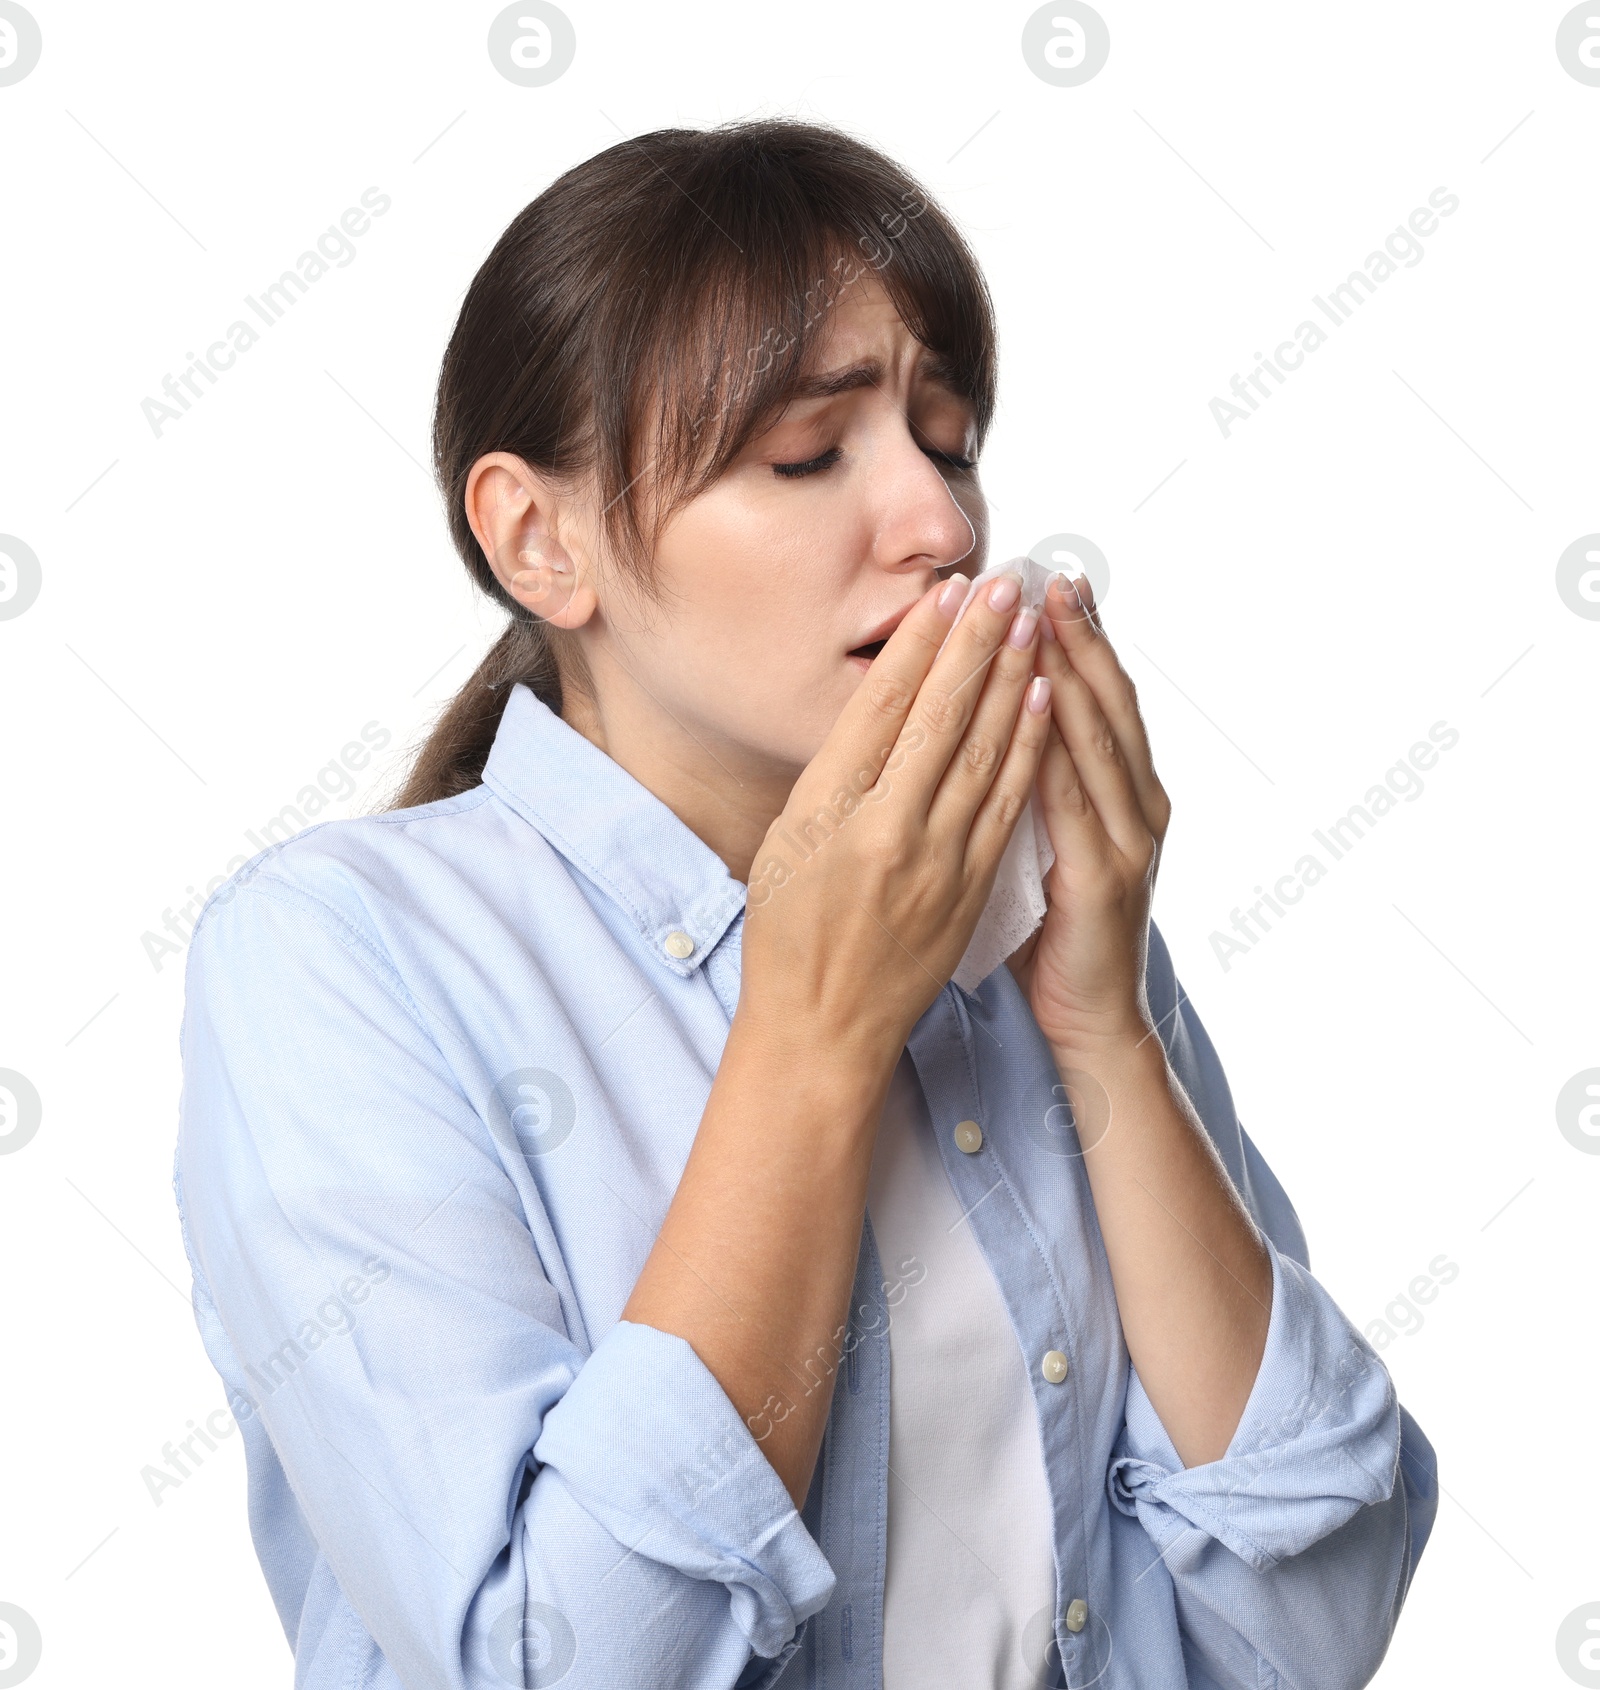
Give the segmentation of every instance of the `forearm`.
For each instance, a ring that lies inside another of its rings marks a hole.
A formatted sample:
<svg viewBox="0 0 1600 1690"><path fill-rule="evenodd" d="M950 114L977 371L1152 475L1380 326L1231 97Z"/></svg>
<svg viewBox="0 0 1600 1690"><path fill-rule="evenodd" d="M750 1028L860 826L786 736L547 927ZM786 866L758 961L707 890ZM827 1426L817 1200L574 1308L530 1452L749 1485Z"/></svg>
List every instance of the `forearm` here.
<svg viewBox="0 0 1600 1690"><path fill-rule="evenodd" d="M856 1270L872 1151L893 1064L874 1053L824 1049L789 1035L777 1036L749 1015L736 1016L684 1174L622 1317L676 1334L687 1340L738 1410L799 1508L808 1489L832 1398L835 1369L844 1352L847 1306Z"/></svg>
<svg viewBox="0 0 1600 1690"><path fill-rule="evenodd" d="M1181 1458L1191 1468L1224 1455L1250 1395L1264 1350L1271 1312L1273 1274L1265 1245L1155 1034L1135 1034L1053 1052L1072 1101L1130 1357Z"/></svg>

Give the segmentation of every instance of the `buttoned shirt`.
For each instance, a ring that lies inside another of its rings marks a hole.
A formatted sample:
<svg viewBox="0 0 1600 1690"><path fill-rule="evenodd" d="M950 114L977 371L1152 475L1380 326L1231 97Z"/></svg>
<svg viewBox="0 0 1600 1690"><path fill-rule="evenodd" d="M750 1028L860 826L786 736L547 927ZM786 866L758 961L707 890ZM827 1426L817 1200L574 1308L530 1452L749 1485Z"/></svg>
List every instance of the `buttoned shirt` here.
<svg viewBox="0 0 1600 1690"><path fill-rule="evenodd" d="M883 1690L893 1276L865 1216L822 1448L799 1510L764 1455L761 1415L745 1418L683 1337L620 1317L684 1171L737 1004L746 887L667 805L520 685L511 689L480 786L422 807L319 824L253 858L205 903L188 952L175 1187L201 1339L227 1390L246 1447L250 1531L304 1690L500 1690L505 1684L587 1690ZM1265 1350L1237 1431L1220 1459L1185 1468L1129 1359L1068 1090L1013 975L1001 965L972 993L943 986L907 1041L946 1176L1002 1298L1036 1416L1055 1578L1037 1644L1041 1683L1123 1690L1342 1690L1368 1682L1386 1648L1437 1507L1434 1455L1374 1351L1313 1276L1296 1212L1237 1117L1219 1060L1152 923L1146 993L1164 1050L1269 1247L1273 1290Z"/></svg>

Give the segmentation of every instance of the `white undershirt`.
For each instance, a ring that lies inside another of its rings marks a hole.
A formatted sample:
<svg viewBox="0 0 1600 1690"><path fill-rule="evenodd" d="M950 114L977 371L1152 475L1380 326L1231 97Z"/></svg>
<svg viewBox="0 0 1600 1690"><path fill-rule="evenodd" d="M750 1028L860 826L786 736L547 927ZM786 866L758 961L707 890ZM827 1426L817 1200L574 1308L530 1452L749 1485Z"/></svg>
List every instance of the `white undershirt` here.
<svg viewBox="0 0 1600 1690"><path fill-rule="evenodd" d="M891 1391L884 1655L884 1690L924 1690L932 1683L960 1685L967 1690L1035 1690L1040 1678L1022 1654L1023 1631L1038 1639L1041 1609L1053 1609L1055 1588L1051 1519L1036 1412L1021 1352L991 1269L976 1243L945 1171L919 1079L907 1052L891 1081L871 1168L867 1206L890 1296Z"/></svg>

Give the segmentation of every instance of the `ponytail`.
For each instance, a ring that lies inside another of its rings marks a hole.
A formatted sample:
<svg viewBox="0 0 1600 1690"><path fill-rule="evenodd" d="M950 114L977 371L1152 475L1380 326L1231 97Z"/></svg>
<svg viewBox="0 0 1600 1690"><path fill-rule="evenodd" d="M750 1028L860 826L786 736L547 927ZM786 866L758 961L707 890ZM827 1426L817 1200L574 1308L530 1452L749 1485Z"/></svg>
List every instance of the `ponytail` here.
<svg viewBox="0 0 1600 1690"><path fill-rule="evenodd" d="M482 774L512 686L521 681L558 716L562 708L562 686L547 625L537 619L515 620L507 626L431 729L391 807L403 809L458 795L481 783Z"/></svg>

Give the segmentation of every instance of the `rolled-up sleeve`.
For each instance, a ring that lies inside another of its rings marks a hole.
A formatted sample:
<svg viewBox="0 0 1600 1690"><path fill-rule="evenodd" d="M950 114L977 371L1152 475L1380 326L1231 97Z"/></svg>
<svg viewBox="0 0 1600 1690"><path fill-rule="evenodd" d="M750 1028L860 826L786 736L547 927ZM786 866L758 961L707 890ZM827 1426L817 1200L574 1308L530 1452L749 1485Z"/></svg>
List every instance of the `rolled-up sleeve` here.
<svg viewBox="0 0 1600 1690"><path fill-rule="evenodd" d="M1126 1417L1107 1476L1111 1502L1141 1523L1170 1575L1193 1683L1242 1690L1356 1690L1370 1682L1386 1651L1437 1504L1433 1451L1396 1399L1386 1368L1309 1273L1272 1246L1273 1306L1262 1362L1235 1435L1222 1458L1186 1469L1131 1366Z"/></svg>
<svg viewBox="0 0 1600 1690"><path fill-rule="evenodd" d="M1258 1573L1305 1550L1349 1519L1359 1508L1388 1499L1396 1482L1400 1439L1398 1402L1383 1363L1309 1273L1268 1243L1273 1275L1272 1304L1264 1354L1239 1424L1224 1456L1194 1468L1185 1468L1131 1364L1124 1426L1110 1470L1113 1501L1126 1512L1135 1513L1163 1551L1190 1529L1207 1533Z"/></svg>
<svg viewBox="0 0 1600 1690"><path fill-rule="evenodd" d="M1356 1690L1368 1683L1383 1658L1437 1510L1435 1452L1398 1399L1385 1364L1310 1271L1303 1232L1290 1200L1237 1119L1221 1065L1193 1005L1176 980L1164 944L1152 928L1150 995L1170 1060L1266 1240L1272 1267L1272 1304L1264 1352L1241 1418L1224 1456L1187 1469L1131 1364L1124 1418L1106 1477L1111 1504L1140 1522L1171 1577L1192 1682L1244 1690Z"/></svg>
<svg viewBox="0 0 1600 1690"><path fill-rule="evenodd" d="M573 1341L518 1192L477 1109L468 1065L369 937L313 888L261 873L207 907L191 943L182 1038L183 1090L175 1179L203 1337L247 1437L257 1549L292 1646L312 1651L331 1596L318 1582L318 1558L401 1682L418 1690L496 1690L559 1678L564 1687L734 1686L756 1655L785 1661L834 1589L835 1574L736 1408L687 1341L649 1326L618 1320L586 1351Z"/></svg>
<svg viewBox="0 0 1600 1690"><path fill-rule="evenodd" d="M562 1399L547 1413L532 1455L549 1470L557 1471L578 1500L615 1538L693 1578L715 1582L728 1590L734 1622L759 1656L775 1657L797 1629L801 1616L824 1606L836 1581L782 1483L714 1376L682 1337L623 1320L601 1340Z"/></svg>

